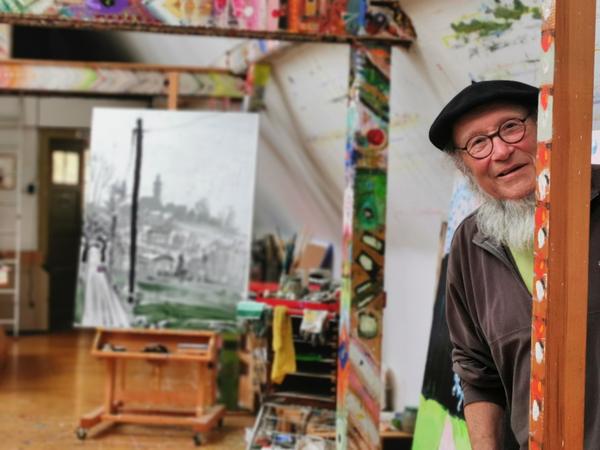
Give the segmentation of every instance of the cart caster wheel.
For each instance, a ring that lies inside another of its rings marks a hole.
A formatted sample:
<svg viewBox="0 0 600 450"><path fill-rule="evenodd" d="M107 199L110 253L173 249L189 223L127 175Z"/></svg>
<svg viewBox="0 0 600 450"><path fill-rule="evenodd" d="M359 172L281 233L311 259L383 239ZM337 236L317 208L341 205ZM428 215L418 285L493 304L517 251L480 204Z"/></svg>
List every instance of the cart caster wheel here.
<svg viewBox="0 0 600 450"><path fill-rule="evenodd" d="M76 436L79 440L85 440L87 436L87 431L85 428L79 427L78 427L75 432Z"/></svg>
<svg viewBox="0 0 600 450"><path fill-rule="evenodd" d="M203 438L200 432L194 434L193 438L195 446L201 446L203 442Z"/></svg>

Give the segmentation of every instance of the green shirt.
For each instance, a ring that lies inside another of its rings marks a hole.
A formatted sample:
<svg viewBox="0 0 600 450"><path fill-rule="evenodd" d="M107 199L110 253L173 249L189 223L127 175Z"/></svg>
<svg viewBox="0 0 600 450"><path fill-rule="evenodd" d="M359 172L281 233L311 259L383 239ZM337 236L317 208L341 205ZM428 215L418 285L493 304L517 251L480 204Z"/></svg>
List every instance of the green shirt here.
<svg viewBox="0 0 600 450"><path fill-rule="evenodd" d="M510 251L517 265L517 267L522 278L530 293L532 293L533 277L533 270L534 260L533 249L529 248L525 249L516 249L510 248Z"/></svg>

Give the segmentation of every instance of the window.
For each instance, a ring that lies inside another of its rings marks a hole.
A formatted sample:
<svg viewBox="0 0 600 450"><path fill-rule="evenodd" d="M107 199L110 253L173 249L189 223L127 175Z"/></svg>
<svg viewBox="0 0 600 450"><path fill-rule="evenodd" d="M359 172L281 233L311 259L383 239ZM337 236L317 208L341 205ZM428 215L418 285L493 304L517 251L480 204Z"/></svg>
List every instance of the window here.
<svg viewBox="0 0 600 450"><path fill-rule="evenodd" d="M52 184L73 185L78 185L79 183L80 166L79 161L79 155L77 152L57 150L52 151Z"/></svg>

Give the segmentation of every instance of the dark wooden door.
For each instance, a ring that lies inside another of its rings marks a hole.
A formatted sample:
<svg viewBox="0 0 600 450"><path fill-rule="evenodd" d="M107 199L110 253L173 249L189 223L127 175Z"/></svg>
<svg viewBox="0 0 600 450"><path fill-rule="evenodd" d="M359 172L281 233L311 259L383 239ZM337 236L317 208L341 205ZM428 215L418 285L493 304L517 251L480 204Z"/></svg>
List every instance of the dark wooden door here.
<svg viewBox="0 0 600 450"><path fill-rule="evenodd" d="M51 330L62 330L71 328L74 320L77 271L82 219L83 164L84 152L88 143L82 139L50 138L47 145L49 152L49 184L47 209L48 219L48 235L45 267L49 275L49 325Z"/></svg>

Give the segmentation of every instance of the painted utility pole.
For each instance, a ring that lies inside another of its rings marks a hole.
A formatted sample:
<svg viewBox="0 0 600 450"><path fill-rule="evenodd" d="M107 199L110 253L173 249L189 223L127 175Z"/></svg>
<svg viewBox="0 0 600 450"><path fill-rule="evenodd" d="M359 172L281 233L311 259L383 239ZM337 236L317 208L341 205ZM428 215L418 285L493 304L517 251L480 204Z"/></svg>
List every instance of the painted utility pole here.
<svg viewBox="0 0 600 450"><path fill-rule="evenodd" d="M380 376L383 310L385 305L384 280L384 266L388 146L389 140L390 46L354 44L351 48L351 69L346 157L342 259L342 297L340 311L340 335L338 357L337 411L336 437L338 450L371 450L380 448L379 419L381 388Z"/></svg>
<svg viewBox="0 0 600 450"><path fill-rule="evenodd" d="M129 279L129 290L128 303L134 303L135 299L135 285L137 245L137 220L138 212L139 190L141 174L143 133L142 120L140 117L137 121L134 133L136 145L134 174L131 211L130 234L130 256Z"/></svg>
<svg viewBox="0 0 600 450"><path fill-rule="evenodd" d="M553 450L558 449L579 450L583 448L588 281L589 223L593 75L594 63L595 0L547 0L542 7L543 20L541 42L542 49L538 122L537 179L536 197L537 203L535 219L531 378L530 393L530 450Z"/></svg>

